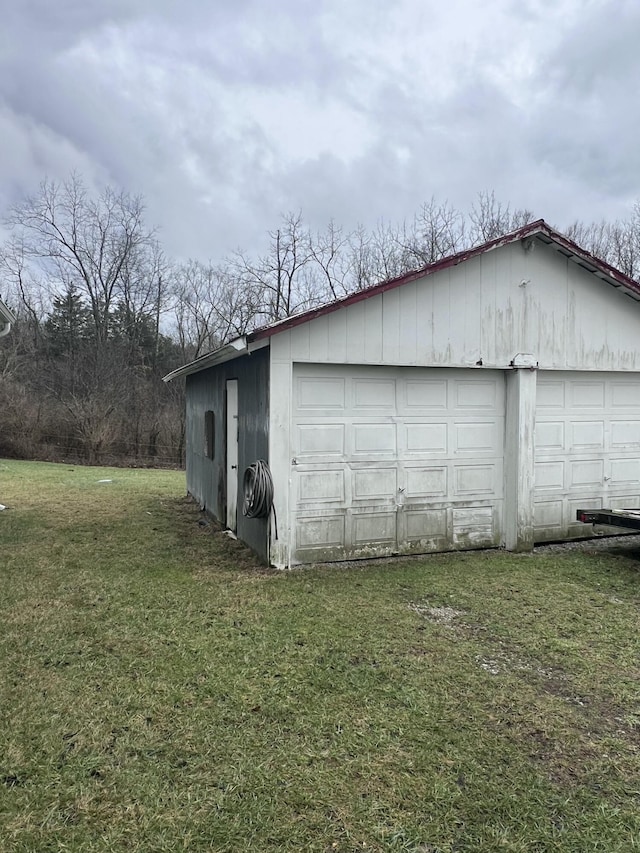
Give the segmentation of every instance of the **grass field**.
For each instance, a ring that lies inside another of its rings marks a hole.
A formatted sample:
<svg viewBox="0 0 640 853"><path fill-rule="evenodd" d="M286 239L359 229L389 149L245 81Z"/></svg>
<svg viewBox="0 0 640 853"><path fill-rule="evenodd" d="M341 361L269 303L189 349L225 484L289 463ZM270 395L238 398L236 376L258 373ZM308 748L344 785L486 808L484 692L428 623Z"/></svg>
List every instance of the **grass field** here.
<svg viewBox="0 0 640 853"><path fill-rule="evenodd" d="M208 524L184 495L184 475L178 472L105 469L0 461L0 567L0 851L418 851L425 853L464 851L630 851L640 848L640 554L616 541L605 549L513 555L501 552L453 554L279 573L261 568L248 551Z"/></svg>

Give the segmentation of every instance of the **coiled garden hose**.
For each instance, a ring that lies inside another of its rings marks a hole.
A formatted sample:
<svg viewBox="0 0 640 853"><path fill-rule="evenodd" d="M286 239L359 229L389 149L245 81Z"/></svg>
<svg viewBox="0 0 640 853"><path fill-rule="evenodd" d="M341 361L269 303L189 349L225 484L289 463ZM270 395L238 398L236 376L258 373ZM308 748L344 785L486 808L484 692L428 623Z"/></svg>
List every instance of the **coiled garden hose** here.
<svg viewBox="0 0 640 853"><path fill-rule="evenodd" d="M249 518L268 518L273 508L273 499L274 493L273 482L270 470L266 462L259 460L245 470L243 480L243 515ZM277 523L276 521L275 537L277 540Z"/></svg>

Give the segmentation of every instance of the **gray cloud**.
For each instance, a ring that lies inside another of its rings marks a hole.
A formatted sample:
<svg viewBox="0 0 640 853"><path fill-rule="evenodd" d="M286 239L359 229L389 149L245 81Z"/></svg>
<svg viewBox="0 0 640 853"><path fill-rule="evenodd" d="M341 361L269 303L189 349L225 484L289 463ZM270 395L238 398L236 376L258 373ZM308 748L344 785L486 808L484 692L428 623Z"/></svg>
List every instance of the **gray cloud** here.
<svg viewBox="0 0 640 853"><path fill-rule="evenodd" d="M179 256L219 257L237 246L255 246L283 211L301 209L314 228L333 218L350 226L407 218L432 194L466 209L480 190L493 188L498 196L561 225L571 220L620 216L639 195L638 120L640 9L633 0L619 0L614 19L606 0L492 0L476 11L463 0L434 5L412 0L388 2L287 0L275 5L252 0L210 4L197 0L108 0L100 4L71 0L31 0L7 6L0 42L0 208L48 176L62 179L75 168L91 183L113 182L146 197L150 222L159 224L166 251Z"/></svg>
<svg viewBox="0 0 640 853"><path fill-rule="evenodd" d="M579 185L586 186L606 198L628 204L640 195L640 150L637 145L640 99L640 66L637 49L640 39L640 6L630 2L621 2L615 5L615 17L610 4L593 4L556 48L546 56L536 81L545 96L535 116L534 149L543 161Z"/></svg>

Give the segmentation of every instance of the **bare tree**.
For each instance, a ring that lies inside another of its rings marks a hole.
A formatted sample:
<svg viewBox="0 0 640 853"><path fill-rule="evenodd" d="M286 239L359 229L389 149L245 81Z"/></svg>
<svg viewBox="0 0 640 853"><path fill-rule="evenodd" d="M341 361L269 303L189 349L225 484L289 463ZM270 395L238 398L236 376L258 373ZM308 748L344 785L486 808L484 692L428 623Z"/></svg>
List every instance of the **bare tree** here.
<svg viewBox="0 0 640 853"><path fill-rule="evenodd" d="M260 313L255 291L243 282L244 269L238 271L230 264L213 265L192 260L176 268L173 277L173 286L175 331L185 358L196 358L202 353L216 348L232 338L243 334L254 325L256 316Z"/></svg>
<svg viewBox="0 0 640 853"><path fill-rule="evenodd" d="M326 301L346 295L351 289L350 275L351 271L351 265L348 255L350 235L345 235L343 228L331 220L324 232L318 232L310 244L311 255L319 272L319 279L317 289L318 297Z"/></svg>
<svg viewBox="0 0 640 853"><path fill-rule="evenodd" d="M372 266L370 277L379 282L394 278L406 272L415 267L411 254L406 248L406 230L404 225L396 226L380 220L373 231L370 241Z"/></svg>
<svg viewBox="0 0 640 853"><path fill-rule="evenodd" d="M353 292L362 290L376 283L371 236L361 224L349 235L347 248L348 254L349 283L348 290Z"/></svg>
<svg viewBox="0 0 640 853"><path fill-rule="evenodd" d="M47 290L38 274L38 270L31 268L21 239L11 238L5 246L0 247L0 280L4 294L12 304L17 316L22 322L22 331L27 333L33 340L34 349L38 351L41 334L41 325L50 303L45 294Z"/></svg>
<svg viewBox="0 0 640 853"><path fill-rule="evenodd" d="M95 461L118 458L182 460L186 436L182 383L161 384L162 374L257 327L423 267L462 250L513 231L534 219L531 211L499 202L493 192L481 192L468 215L431 197L408 221L398 225L381 220L371 231L360 226L349 233L333 221L312 235L300 213L288 213L268 235L268 249L258 257L242 250L219 262L174 264L165 257L153 231L145 226L142 199L109 188L92 197L78 175L61 184L44 181L39 192L14 207L9 216L10 238L0 249L0 289L18 315L15 330L0 341L0 452L63 458L69 453ZM628 218L614 222L574 223L566 230L572 239L632 277L640 276L640 201Z"/></svg>
<svg viewBox="0 0 640 853"><path fill-rule="evenodd" d="M629 219L614 223L611 228L611 249L607 259L613 265L630 277L636 280L640 277L640 202L636 202L633 207L631 215Z"/></svg>
<svg viewBox="0 0 640 853"><path fill-rule="evenodd" d="M609 222L603 220L592 223L574 221L565 231L568 237L596 256L604 260L630 277L636 280L640 277L640 202L636 201L628 219Z"/></svg>
<svg viewBox="0 0 640 853"><path fill-rule="evenodd" d="M496 200L494 191L484 191L479 193L476 201L472 206L469 215L470 226L469 241L470 245L475 245L492 240L526 225L534 219L533 213L525 208L517 208L512 211L509 203L505 204Z"/></svg>
<svg viewBox="0 0 640 853"><path fill-rule="evenodd" d="M427 265L462 250L466 243L466 226L463 214L447 202L440 204L432 197L430 201L425 203L414 217L412 230L407 245L407 249L413 260L413 266L417 267Z"/></svg>
<svg viewBox="0 0 640 853"><path fill-rule="evenodd" d="M269 322L284 318L310 307L308 281L309 265L313 257L310 234L303 224L301 213L289 213L282 218L281 224L276 230L269 232L270 243L268 251L255 261L242 251L237 251L232 260L233 272L239 287L243 288L250 304L255 305L263 320Z"/></svg>
<svg viewBox="0 0 640 853"><path fill-rule="evenodd" d="M118 300L131 297L136 286L132 277L141 255L154 246L153 234L144 225L142 199L107 187L96 200L89 195L81 178L75 174L62 184L46 180L41 184L39 192L13 207L6 221L20 243L23 257L39 267L55 293L62 293L71 286L83 293L91 309L98 343L108 339L111 311Z"/></svg>
<svg viewBox="0 0 640 853"><path fill-rule="evenodd" d="M57 427L49 432L84 451L92 461L118 447L134 445L136 455L145 444L154 456L159 432L158 409L164 389L160 381L169 342L161 332L161 317L166 310L170 268L152 231L145 226L142 199L108 187L94 197L88 192L81 178L74 174L61 184L45 180L37 193L11 208L7 221L12 237L0 254L0 274L20 300L23 332L27 328L33 336L32 351L41 362L22 374L23 385L38 399L47 400L48 412L56 412ZM122 439L127 431L132 439Z"/></svg>
<svg viewBox="0 0 640 853"><path fill-rule="evenodd" d="M604 259L608 251L608 241L609 223L603 220L587 224L576 220L563 230L566 236L582 247L599 257Z"/></svg>

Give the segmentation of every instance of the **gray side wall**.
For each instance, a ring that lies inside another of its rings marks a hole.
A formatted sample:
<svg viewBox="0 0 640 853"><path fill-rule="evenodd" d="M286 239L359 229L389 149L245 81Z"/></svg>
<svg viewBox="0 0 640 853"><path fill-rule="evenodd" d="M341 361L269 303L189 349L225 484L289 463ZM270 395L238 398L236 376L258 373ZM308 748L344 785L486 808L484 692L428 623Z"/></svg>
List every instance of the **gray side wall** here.
<svg viewBox="0 0 640 853"><path fill-rule="evenodd" d="M251 354L186 377L186 405L187 451L186 460L187 490L213 517L224 524L226 516L226 380L238 379L238 429L239 441L237 535L264 560L268 562L268 519L247 519L242 512L242 482L245 469L259 459L268 460L269 366L269 348L265 347ZM215 451L213 460L205 456L205 413L208 409L213 411L215 420Z"/></svg>

